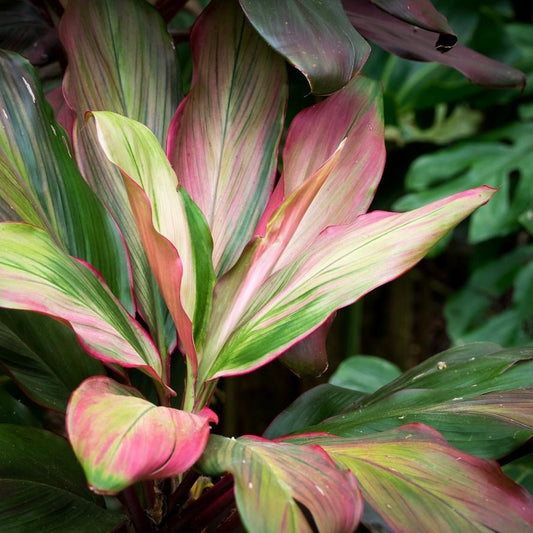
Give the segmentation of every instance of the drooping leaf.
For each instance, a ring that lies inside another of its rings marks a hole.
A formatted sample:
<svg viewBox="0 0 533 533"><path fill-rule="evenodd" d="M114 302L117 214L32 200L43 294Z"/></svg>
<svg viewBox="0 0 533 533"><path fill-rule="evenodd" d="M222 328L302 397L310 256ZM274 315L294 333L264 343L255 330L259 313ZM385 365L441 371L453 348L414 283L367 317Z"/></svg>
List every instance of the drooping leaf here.
<svg viewBox="0 0 533 533"><path fill-rule="evenodd" d="M223 324L210 332L211 343L206 345L205 367L199 369L203 379L241 373L266 363L321 324L336 309L350 304L374 288L396 277L420 260L441 236L491 197L494 191L487 188L478 188L458 194L405 214L375 212L360 216L353 225L331 227L324 231L302 256L273 274L258 289L251 304L245 309L233 309L227 313L227 322L239 325L221 347L221 340L228 338ZM243 276L237 267L228 275ZM215 291L214 310L217 304L217 287Z"/></svg>
<svg viewBox="0 0 533 533"><path fill-rule="evenodd" d="M70 1L59 26L61 40L69 60L63 86L67 102L77 114L77 124L74 130L74 141L76 157L85 178L110 210L122 231L127 245L131 262L136 302L143 317L162 352L171 349L175 343L175 332L164 324L171 322L151 270L139 236L120 173L107 159L100 149L92 122L84 123L84 115L87 110L106 110L122 114L143 123L150 128L163 147L166 142L167 130L180 98L175 50L164 23L154 8L142 0L92 1Z"/></svg>
<svg viewBox="0 0 533 533"><path fill-rule="evenodd" d="M21 57L5 51L0 53L0 197L0 220L24 221L46 229L70 254L91 263L102 275L112 290L128 309L132 310L132 302L129 271L122 240L114 221L82 178L70 154L69 142L61 128L54 119L49 106L45 100L38 80L32 67Z"/></svg>
<svg viewBox="0 0 533 533"><path fill-rule="evenodd" d="M432 357L374 393L362 398L347 409L317 425L292 428L300 432L317 431L344 436L358 436L397 427L410 422L429 424L443 434L451 445L479 457L496 458L506 455L533 436L533 392L531 388L533 368L533 351L529 348L502 349L497 345L490 343L476 343L452 349ZM295 412L292 420L298 421Z"/></svg>
<svg viewBox="0 0 533 533"><path fill-rule="evenodd" d="M273 442L255 437L244 437L237 439L229 439L214 435L210 437L204 453L197 464L202 471L211 475L219 475L225 472L231 472L235 480L235 491L237 506L242 520L249 531L260 531L269 532L290 531L309 532L313 531L299 505L304 506L312 516L317 529L322 532L353 531L360 520L362 503L356 482L350 474L336 469L330 458L318 447Z"/></svg>
<svg viewBox="0 0 533 533"><path fill-rule="evenodd" d="M201 455L209 435L209 422L217 422L217 416L207 408L196 414L156 405L147 401L132 387L121 385L106 377L93 377L83 382L71 397L66 422L68 435L74 451L84 470L91 489L97 493L114 494L135 482L144 479L156 479L176 476L191 467Z"/></svg>
<svg viewBox="0 0 533 533"><path fill-rule="evenodd" d="M387 360L379 357L371 356L357 355L344 360L330 378L328 382L333 385L371 394L399 376L401 373L400 369L394 364Z"/></svg>
<svg viewBox="0 0 533 533"><path fill-rule="evenodd" d="M248 19L261 36L279 53L305 75L314 93L323 94L333 93L344 86L361 68L367 59L370 49L367 43L354 29L343 10L340 0L331 0L327 2L316 0L298 0L297 2L271 1L267 3L250 0L239 0Z"/></svg>
<svg viewBox="0 0 533 533"><path fill-rule="evenodd" d="M420 424L410 424L397 429L358 438L318 437L304 436L295 442L319 445L330 455L340 468L348 468L355 474L365 499L394 531L424 532L429 531L501 531L526 532L533 528L533 498L527 492L504 475L497 463L476 458L450 447L436 431Z"/></svg>
<svg viewBox="0 0 533 533"><path fill-rule="evenodd" d="M493 202L473 216L469 228L469 240L474 243L481 242L494 237L506 235L521 228L520 218L528 216L533 210L533 193L530 185L529 174L533 161L533 122L517 122L479 137L473 142L465 142L418 158L409 169L406 178L406 185L410 193L394 205L396 209L411 209L458 188L471 187L483 183L500 189Z"/></svg>
<svg viewBox="0 0 533 533"><path fill-rule="evenodd" d="M460 44L455 44L450 50L449 45L455 43L448 38L444 40L435 32L402 20L380 8L369 0L342 0L344 8L352 24L364 37L390 52L404 58L417 60L438 62L456 69L477 85L495 88L524 88L526 81L525 75L517 69L494 60Z"/></svg>
<svg viewBox="0 0 533 533"><path fill-rule="evenodd" d="M22 223L2 223L0 229L0 306L15 309L33 311L49 315L65 322L73 329L83 347L95 358L127 367L138 367L156 379L161 380L162 366L160 357L151 340L138 323L128 314L94 270L84 263L76 260L61 250L43 230Z"/></svg>
<svg viewBox="0 0 533 533"><path fill-rule="evenodd" d="M293 433L302 428L312 426L340 413L358 403L366 394L330 384L321 384L307 391L299 397L286 409L275 418L263 434L264 438L275 439Z"/></svg>
<svg viewBox="0 0 533 533"><path fill-rule="evenodd" d="M34 401L47 407L64 412L71 393L83 380L91 376L103 373L102 365L82 349L73 331L62 323L49 317L26 311L0 309L0 362L26 394Z"/></svg>
<svg viewBox="0 0 533 533"><path fill-rule="evenodd" d="M77 531L85 533L107 533L117 527L126 520L126 516L104 509L102 501L87 488L83 473L69 445L64 439L49 432L34 428L3 424L0 427L0 518L3 530L7 532L52 531Z"/></svg>
<svg viewBox="0 0 533 533"><path fill-rule="evenodd" d="M106 155L120 170L124 178L130 201L142 241L162 293L176 324L180 339L195 369L197 365L193 334L193 320L197 338L203 335L205 322L209 314L215 277L211 260L212 243L210 234L202 214L187 194L178 184L178 180L157 140L146 127L130 119L108 112L94 112L93 116L97 126L98 139Z"/></svg>
<svg viewBox="0 0 533 533"><path fill-rule="evenodd" d="M191 37L191 43L195 70L190 93L180 106L174 118L169 136L168 153L181 184L204 213L214 240L213 261L217 274L225 273L233 265L252 236L273 185L277 160L277 149L282 129L286 91L285 73L283 61L257 34L245 18L236 1L213 1L195 24Z"/></svg>

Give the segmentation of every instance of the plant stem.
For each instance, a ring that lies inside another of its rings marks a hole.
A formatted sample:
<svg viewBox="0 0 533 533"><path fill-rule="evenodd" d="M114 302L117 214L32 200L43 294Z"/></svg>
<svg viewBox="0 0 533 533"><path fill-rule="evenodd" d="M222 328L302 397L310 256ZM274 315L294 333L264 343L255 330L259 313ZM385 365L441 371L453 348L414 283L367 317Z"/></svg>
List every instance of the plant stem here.
<svg viewBox="0 0 533 533"><path fill-rule="evenodd" d="M153 531L153 527L140 503L134 487L130 486L121 492L118 497L119 499L126 509L132 521L136 533L149 533Z"/></svg>

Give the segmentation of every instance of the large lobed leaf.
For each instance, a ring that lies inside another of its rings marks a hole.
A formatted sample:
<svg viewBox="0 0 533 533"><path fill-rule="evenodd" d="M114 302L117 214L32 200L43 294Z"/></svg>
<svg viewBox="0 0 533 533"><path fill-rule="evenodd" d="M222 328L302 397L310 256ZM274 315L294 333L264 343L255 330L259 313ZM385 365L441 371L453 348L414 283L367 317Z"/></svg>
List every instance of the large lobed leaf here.
<svg viewBox="0 0 533 533"><path fill-rule="evenodd" d="M305 75L314 93L323 94L332 93L344 86L361 68L367 59L370 49L367 43L352 27L343 10L340 0L330 0L326 2L318 0L301 0L290 2L279 0L267 2L259 2L251 0L239 0L247 17L259 34L279 53Z"/></svg>
<svg viewBox="0 0 533 533"><path fill-rule="evenodd" d="M491 189L485 187L463 192L408 213L400 214L376 212L360 216L352 225L331 227L321 233L308 250L295 260L270 276L258 289L251 304L245 309L232 309L220 323L213 321L214 326L205 350L207 355L200 361L200 375L205 379L241 373L265 363L321 324L334 311L353 302L372 289L396 277L420 260L439 238L476 208L484 204L494 193ZM225 280L230 290L238 286L238 279L246 275L238 266L215 289L215 311L219 295L224 295L224 301L232 301L231 292L224 293L221 288ZM228 339L226 321L236 325Z"/></svg>
<svg viewBox="0 0 533 533"><path fill-rule="evenodd" d="M38 228L23 223L2 223L0 229L0 306L15 309L33 311L49 315L67 323L75 332L81 344L93 357L109 363L117 363L126 367L137 367L156 379L161 380L162 366L160 357L151 340L138 323L129 315L95 271L86 264L71 257L57 246L48 234Z"/></svg>
<svg viewBox="0 0 533 533"><path fill-rule="evenodd" d="M234 264L251 237L264 208L275 178L278 145L282 131L286 94L285 67L281 58L263 42L245 18L236 1L214 1L203 13L195 25L191 37L194 66L194 74L190 93L180 106L173 121L169 135L168 153L180 182L205 215L214 240L213 261L217 275L225 272Z"/></svg>
<svg viewBox="0 0 533 533"><path fill-rule="evenodd" d="M295 439L297 443L316 444L323 448L340 468L347 468L355 474L365 500L394 531L424 532L429 531L501 531L528 532L533 526L533 499L527 492L504 475L497 463L479 459L450 447L436 431L420 424L409 424L400 428L364 437L342 438L330 436L303 436Z"/></svg>
<svg viewBox="0 0 533 533"><path fill-rule="evenodd" d="M94 495L87 487L82 471L68 443L62 438L49 432L34 428L0 424L0 518L3 531L16 532L45 531L75 531L83 533L107 533L126 521L125 515L105 509L102 500Z"/></svg>
<svg viewBox="0 0 533 533"><path fill-rule="evenodd" d="M72 395L67 414L66 423L69 439L76 455L83 467L90 487L93 491L103 494L115 494L135 482L144 479L156 479L176 476L190 468L197 460L203 451L210 431L209 422L217 422L217 416L207 408L195 414L153 404L144 399L135 389L117 383L109 378L97 376L84 381Z"/></svg>
<svg viewBox="0 0 533 533"><path fill-rule="evenodd" d="M276 533L280 531L290 531L309 532L314 531L306 518L301 505L311 514L317 529L321 532L353 531L359 522L362 509L362 502L359 490L352 475L348 472L339 471L320 447L274 442L254 437L242 437L238 439L229 439L218 436L211 436L205 450L196 466L209 475L219 475L225 472L231 472L235 480L235 491L237 506L242 520L249 531L261 531L267 533Z"/></svg>
<svg viewBox="0 0 533 533"><path fill-rule="evenodd" d="M167 130L180 98L175 49L165 25L155 9L143 0L92 1L74 0L69 2L59 26L60 37L68 57L68 64L63 85L65 97L78 118L73 132L76 158L85 178L111 212L123 232L131 262L136 303L162 353L172 348L175 343L175 331L167 326L171 322L152 274L135 222L120 173L107 159L100 149L93 123L85 123L84 115L87 110L104 110L116 112L145 124L154 134L162 146L166 144Z"/></svg>

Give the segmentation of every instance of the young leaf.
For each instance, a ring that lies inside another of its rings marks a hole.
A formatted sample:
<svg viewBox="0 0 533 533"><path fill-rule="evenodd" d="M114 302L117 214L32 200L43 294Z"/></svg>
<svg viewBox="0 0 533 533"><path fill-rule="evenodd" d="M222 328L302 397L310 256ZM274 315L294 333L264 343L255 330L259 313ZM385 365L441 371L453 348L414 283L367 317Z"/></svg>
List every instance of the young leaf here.
<svg viewBox="0 0 533 533"><path fill-rule="evenodd" d="M83 347L95 358L127 367L137 367L156 379L161 380L162 368L160 356L148 336L141 327L125 310L102 281L96 272L86 264L71 257L61 250L44 231L26 224L14 223L2 223L0 229L0 306L15 309L34 311L52 316L65 322L73 329Z"/></svg>
<svg viewBox="0 0 533 533"><path fill-rule="evenodd" d="M321 437L305 436L296 439L297 443L317 444L325 450L340 468L347 468L355 474L365 499L394 531L477 531L481 530L527 532L533 528L533 499L527 492L504 475L497 463L478 459L450 447L436 431L420 424L410 424L397 429L358 438Z"/></svg>
<svg viewBox="0 0 533 533"><path fill-rule="evenodd" d="M287 443L277 443L254 437L243 437L236 440L211 435L204 453L196 466L209 475L231 472L235 480L235 491L237 506L242 520L249 531L262 531L269 532L290 531L309 532L313 531L300 507L301 505L310 512L318 530L322 532L354 531L359 522L362 510L361 496L354 478L347 472L338 470L327 455L318 446L297 446Z"/></svg>
<svg viewBox="0 0 533 533"><path fill-rule="evenodd" d="M88 490L82 471L68 443L62 438L49 432L33 428L2 424L0 428L0 518L3 531L23 532L34 531L74 531L84 533L109 533L127 520L124 515L105 509L101 500Z"/></svg>
<svg viewBox="0 0 533 533"><path fill-rule="evenodd" d="M204 324L209 314L215 277L211 260L212 246L210 234L202 214L183 189L178 186L178 181L162 149L149 129L137 122L109 112L93 112L93 116L96 123L98 139L107 157L122 173L141 238L152 268L177 328L180 339L195 371L197 366L193 332L192 319L198 337L203 334Z"/></svg>
<svg viewBox="0 0 533 533"><path fill-rule="evenodd" d="M228 312L226 320L238 325L226 342L220 347L221 339L227 339L224 321L210 332L211 344L206 344L205 366L200 368L200 373L204 379L242 373L267 362L322 323L334 311L353 302L374 288L396 277L418 262L440 237L475 209L485 203L495 192L485 187L460 193L417 210L402 214L375 212L360 216L354 224L326 229L303 255L268 278L257 291L252 302L244 311L237 309L238 317ZM244 275L236 267L230 274L237 278ZM215 291L215 308L219 294Z"/></svg>
<svg viewBox="0 0 533 533"><path fill-rule="evenodd" d="M120 173L107 159L100 149L92 123L85 123L84 115L87 110L103 110L112 111L136 120L150 128L161 145L165 146L168 128L180 98L175 49L166 27L156 10L143 0L92 1L74 0L69 2L59 26L59 34L68 57L68 64L63 85L63 91L70 106L77 114L77 123L73 133L76 158L85 178L113 215L124 235L131 262L136 303L162 353L171 349L175 342L175 331L166 327L170 334L165 335L165 323L171 322L151 270L141 242Z"/></svg>
<svg viewBox="0 0 533 533"><path fill-rule="evenodd" d="M49 106L45 100L38 80L33 69L25 59L3 50L0 54L0 198L0 221L24 221L43 228L72 255L90 263L100 272L114 293L131 312L133 308L128 265L122 239L114 221L85 182L77 169L70 153L69 142L62 129L54 119Z"/></svg>
<svg viewBox="0 0 533 533"><path fill-rule="evenodd" d="M106 377L94 377L84 381L73 394L67 412L66 425L69 438L75 453L83 467L91 490L103 494L114 494L141 479L158 479L176 476L190 468L202 453L208 438L210 422L217 422L217 416L207 408L195 414L153 404L144 399L135 389L117 383Z"/></svg>
<svg viewBox="0 0 533 533"><path fill-rule="evenodd" d="M343 10L340 0L331 0L324 2L313 0L300 0L296 2L287 2L278 0L267 3L250 0L239 0L248 19L261 36L279 53L305 75L314 93L323 94L333 93L342 87L361 69L369 54L370 48L366 41L352 27Z"/></svg>
<svg viewBox="0 0 533 533"><path fill-rule="evenodd" d="M102 365L95 359L89 356L81 347L73 331L64 324L47 316L27 311L17 311L10 309L0 309L0 363L29 398L38 403L52 409L65 412L71 393L85 378L104 373Z"/></svg>
<svg viewBox="0 0 533 533"><path fill-rule="evenodd" d="M197 21L192 32L191 41L195 69L190 93L180 106L173 121L169 135L168 152L181 184L204 213L213 236L214 245L213 260L216 272L220 274L231 268L252 236L273 185L277 161L277 149L282 130L286 94L285 69L282 59L262 41L245 18L236 1L225 0L212 2Z"/></svg>
<svg viewBox="0 0 533 533"><path fill-rule="evenodd" d="M400 426L409 422L419 422L436 427L453 446L480 457L495 458L508 454L533 435L533 391L530 387L533 379L533 350L524 348L502 350L499 346L489 343L477 343L448 350L429 359L372 394L362 398L347 409L312 427L293 427L291 431L307 432L318 431L344 436L357 436Z"/></svg>

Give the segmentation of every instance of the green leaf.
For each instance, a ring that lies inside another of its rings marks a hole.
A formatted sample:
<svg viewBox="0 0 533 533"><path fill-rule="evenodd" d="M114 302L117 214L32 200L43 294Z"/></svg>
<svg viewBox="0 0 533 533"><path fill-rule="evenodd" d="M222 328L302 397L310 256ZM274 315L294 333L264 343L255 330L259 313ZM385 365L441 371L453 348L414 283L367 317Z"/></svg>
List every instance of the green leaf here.
<svg viewBox="0 0 533 533"><path fill-rule="evenodd" d="M324 2L317 0L300 0L293 2L278 0L267 3L250 0L239 0L247 17L259 34L280 54L305 75L314 93L323 94L332 93L346 85L355 73L359 71L365 62L370 51L369 45L355 30L346 16L340 0L331 0Z"/></svg>
<svg viewBox="0 0 533 533"><path fill-rule="evenodd" d="M93 357L109 363L116 363L126 367L138 367L157 380L161 380L162 366L159 354L148 336L141 327L125 310L96 273L85 264L69 256L59 248L44 231L26 224L14 223L2 223L0 227L0 247L3 253L0 257L0 306L15 309L34 311L52 316L65 322L73 329L82 345Z"/></svg>
<svg viewBox="0 0 533 533"><path fill-rule="evenodd" d="M100 272L112 290L129 310L133 308L128 265L121 236L114 221L82 178L70 154L70 144L64 132L54 119L50 108L44 97L38 80L33 69L25 59L3 50L0 54L0 198L0 220L24 221L46 229L57 242L72 255L90 263Z"/></svg>
<svg viewBox="0 0 533 533"><path fill-rule="evenodd" d="M65 412L70 395L83 380L91 376L103 373L103 367L98 361L88 355L81 347L73 331L65 325L47 316L25 311L0 309L0 361L27 396L36 402L49 408Z"/></svg>
<svg viewBox="0 0 533 533"><path fill-rule="evenodd" d="M13 424L27 426L34 426L39 427L40 423L28 408L28 407L9 393L7 385L12 384L11 380L5 383L0 384L0 424Z"/></svg>
<svg viewBox="0 0 533 533"><path fill-rule="evenodd" d="M99 494L114 494L139 480L174 477L190 468L200 456L206 444L210 430L209 422L218 422L216 415L207 408L195 414L149 403L132 387L121 385L107 377L93 377L83 382L73 394L67 411L66 426L70 442L84 470L91 489Z"/></svg>
<svg viewBox="0 0 533 533"><path fill-rule="evenodd" d="M282 131L287 88L285 69L282 59L259 37L245 18L236 1L213 1L195 24L191 37L195 70L190 93L177 110L169 135L168 152L181 184L204 213L214 240L213 262L218 276L233 266L251 237L263 211L274 182L277 160L277 150Z"/></svg>
<svg viewBox="0 0 533 533"><path fill-rule="evenodd" d="M196 465L200 470L210 475L219 475L225 472L231 472L235 481L235 493L238 510L247 530L277 533L281 531L314 532L300 507L307 509L312 516L317 530L322 532L345 531L354 531L360 519L362 508L360 494L354 479L349 473L336 469L330 458L318 447L268 441L255 437L244 437L237 439L229 439L215 435L210 437L204 453Z"/></svg>
<svg viewBox="0 0 533 533"><path fill-rule="evenodd" d="M0 518L4 532L29 533L35 531L74 531L86 533L108 533L127 520L123 515L109 511L102 507L102 501L88 490L82 471L68 443L63 439L49 432L33 428L10 425L0 425Z"/></svg>
<svg viewBox="0 0 533 533"><path fill-rule="evenodd" d="M395 204L395 209L411 209L456 190L486 184L500 189L490 203L473 215L470 225L469 234L469 242L476 243L498 236L503 236L520 229L520 220L533 210L533 193L531 189L529 175L530 169L533 164L533 123L515 123L484 135L471 142L464 142L418 158L409 169L406 179L406 185L410 193Z"/></svg>
<svg viewBox="0 0 533 533"><path fill-rule="evenodd" d="M68 104L77 112L77 123L74 133L74 140L76 157L85 178L111 212L121 229L130 255L136 302L162 352L175 345L175 330L166 328L170 333L165 335L165 323L171 322L152 274L136 226L121 176L100 150L93 124L83 122L86 110L104 110L116 112L141 122L151 129L161 145L165 146L169 125L180 98L179 78L174 46L163 21L155 9L143 0L92 1L74 0L69 2L59 26L59 34L68 57L68 64L63 88Z"/></svg>
<svg viewBox="0 0 533 533"><path fill-rule="evenodd" d="M158 142L148 128L137 122L109 112L94 112L93 116L96 123L98 139L107 157L122 173L132 208L149 261L171 314L175 322L181 342L195 369L197 365L192 320L197 338L202 337L211 306L212 292L215 281L215 275L211 261L212 251L212 241L203 215L188 195L178 184L178 180Z"/></svg>
<svg viewBox="0 0 533 533"><path fill-rule="evenodd" d="M208 341L200 365L199 374L205 379L243 373L271 360L325 321L332 312L355 301L374 288L393 279L418 262L437 241L466 216L489 199L493 192L487 188L480 188L461 193L405 214L374 212L358 217L353 225L335 226L323 231L309 248L297 259L272 274L256 291L248 306L232 306L218 322L213 319ZM233 302L232 289L240 288L239 283L249 273L245 270L247 258L244 256L242 270L237 266L215 289L214 310L220 294L224 294L223 302ZM228 288L225 294L221 287L225 280ZM218 317L215 310L212 317ZM250 297L243 291L244 297Z"/></svg>
<svg viewBox="0 0 533 533"><path fill-rule="evenodd" d="M319 445L330 455L340 468L347 468L355 474L366 502L370 504L394 531L424 532L429 530L438 531L501 531L526 532L533 528L533 499L527 492L504 475L497 463L482 460L459 451L447 445L446 441L434 430L420 424L410 424L400 428L360 438L317 437L307 436L295 439L298 444L306 443Z"/></svg>
<svg viewBox="0 0 533 533"><path fill-rule="evenodd" d="M402 373L397 366L383 358L372 356L357 355L359 356L353 356L343 361L332 376L330 377L329 382L333 385L367 393L372 393L396 378Z"/></svg>
<svg viewBox="0 0 533 533"><path fill-rule="evenodd" d="M410 422L429 424L443 434L450 444L457 448L481 457L494 458L506 455L533 435L533 391L530 387L533 379L533 348L503 349L491 343L476 343L452 349L432 357L374 393L366 396L343 412L311 427L299 428L300 432L318 431L343 436L359 436L397 427Z"/></svg>

